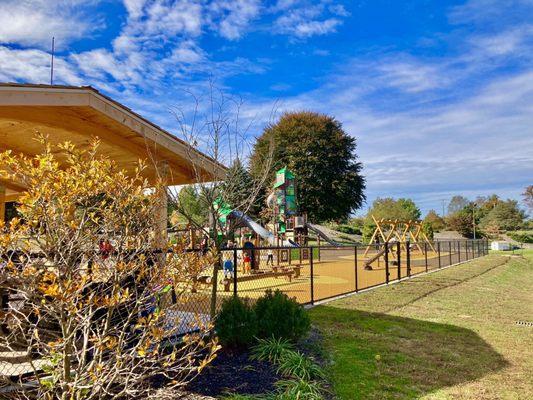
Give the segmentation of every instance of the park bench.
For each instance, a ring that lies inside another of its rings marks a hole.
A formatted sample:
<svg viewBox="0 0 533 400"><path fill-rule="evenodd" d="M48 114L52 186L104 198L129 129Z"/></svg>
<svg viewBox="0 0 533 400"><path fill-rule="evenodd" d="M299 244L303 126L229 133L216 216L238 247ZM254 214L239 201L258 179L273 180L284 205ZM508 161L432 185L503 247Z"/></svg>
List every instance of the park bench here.
<svg viewBox="0 0 533 400"><path fill-rule="evenodd" d="M193 281L192 289L192 293L197 293L199 285L210 285L212 281L212 277L203 275L201 276L193 277L192 281Z"/></svg>
<svg viewBox="0 0 533 400"><path fill-rule="evenodd" d="M280 271L286 272L291 271L293 272L293 276L294 278L298 278L302 275L301 274L302 265L298 264L295 264L287 266L283 267L277 266L272 266L273 272L282 272Z"/></svg>
<svg viewBox="0 0 533 400"><path fill-rule="evenodd" d="M290 282L292 282L292 278L295 272L291 269L292 270L285 270L276 272L254 273L256 274L244 275L238 276L236 279L237 283L245 282L267 278L273 278L284 277ZM233 278L227 278L222 280L224 287L224 292L230 292L230 285L236 280Z"/></svg>

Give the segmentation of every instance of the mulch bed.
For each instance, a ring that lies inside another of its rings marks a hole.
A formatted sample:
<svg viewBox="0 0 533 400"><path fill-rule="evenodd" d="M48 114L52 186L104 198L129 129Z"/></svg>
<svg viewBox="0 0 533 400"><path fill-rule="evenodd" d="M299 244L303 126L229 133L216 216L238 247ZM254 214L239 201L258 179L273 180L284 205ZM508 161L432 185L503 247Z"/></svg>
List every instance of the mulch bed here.
<svg viewBox="0 0 533 400"><path fill-rule="evenodd" d="M193 393L209 396L218 396L229 393L248 394L263 394L274 390L274 383L280 379L280 376L276 374L275 369L270 363L256 360L250 360L250 353L247 351L227 351L221 350L215 360L192 382L187 386L187 390Z"/></svg>

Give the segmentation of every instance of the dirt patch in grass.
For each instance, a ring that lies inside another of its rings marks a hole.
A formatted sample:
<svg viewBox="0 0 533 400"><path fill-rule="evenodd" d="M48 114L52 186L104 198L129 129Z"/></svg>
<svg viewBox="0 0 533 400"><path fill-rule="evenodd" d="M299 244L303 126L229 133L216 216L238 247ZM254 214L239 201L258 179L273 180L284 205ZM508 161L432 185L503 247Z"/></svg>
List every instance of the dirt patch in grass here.
<svg viewBox="0 0 533 400"><path fill-rule="evenodd" d="M533 301L533 255L517 259L493 255L395 285L340 300L311 310L313 320L324 336L325 349L333 361L328 369L335 391L340 399L409 399L421 398L442 399L454 398L465 399L533 399L532 374L533 328L516 325L516 320L530 320Z"/></svg>

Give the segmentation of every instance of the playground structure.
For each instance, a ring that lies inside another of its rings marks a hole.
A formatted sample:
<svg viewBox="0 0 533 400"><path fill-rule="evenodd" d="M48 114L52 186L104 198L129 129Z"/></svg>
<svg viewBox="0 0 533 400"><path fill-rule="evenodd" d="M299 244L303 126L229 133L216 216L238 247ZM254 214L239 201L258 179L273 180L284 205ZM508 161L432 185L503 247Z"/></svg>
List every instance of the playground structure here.
<svg viewBox="0 0 533 400"><path fill-rule="evenodd" d="M296 181L295 176L286 166L276 172L276 178L271 192L266 200L266 206L271 220L264 226L243 212L226 203L220 198L215 202L215 206L221 227L226 230L226 236L233 237L233 244L243 246L247 243L251 243L255 246L296 247L308 245L309 230L317 235L318 243L322 240L333 246L340 245L331 239L316 226L308 222L306 214L299 212L297 204ZM235 234L238 230L241 234Z"/></svg>
<svg viewBox="0 0 533 400"><path fill-rule="evenodd" d="M398 252L400 247L406 253L409 245L409 250L412 257L419 255L427 256L428 248L434 253L437 253L434 246L422 229L421 221L393 219L377 219L372 215L371 217L375 223L376 227L366 248L364 254L365 259L364 264L366 270L373 270L372 265L382 257L388 256L392 253ZM376 242L385 244L381 249L371 252ZM399 243L399 247L392 244Z"/></svg>

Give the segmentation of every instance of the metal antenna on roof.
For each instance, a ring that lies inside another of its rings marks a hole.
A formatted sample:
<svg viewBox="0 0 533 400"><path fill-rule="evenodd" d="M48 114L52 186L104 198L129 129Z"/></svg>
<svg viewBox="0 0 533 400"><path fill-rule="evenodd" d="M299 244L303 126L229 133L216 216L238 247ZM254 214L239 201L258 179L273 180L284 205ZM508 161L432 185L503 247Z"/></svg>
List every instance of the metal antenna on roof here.
<svg viewBox="0 0 533 400"><path fill-rule="evenodd" d="M52 45L51 58L51 62L50 81L50 85L53 85L53 81L54 65L54 59L55 41L55 37L52 37Z"/></svg>

